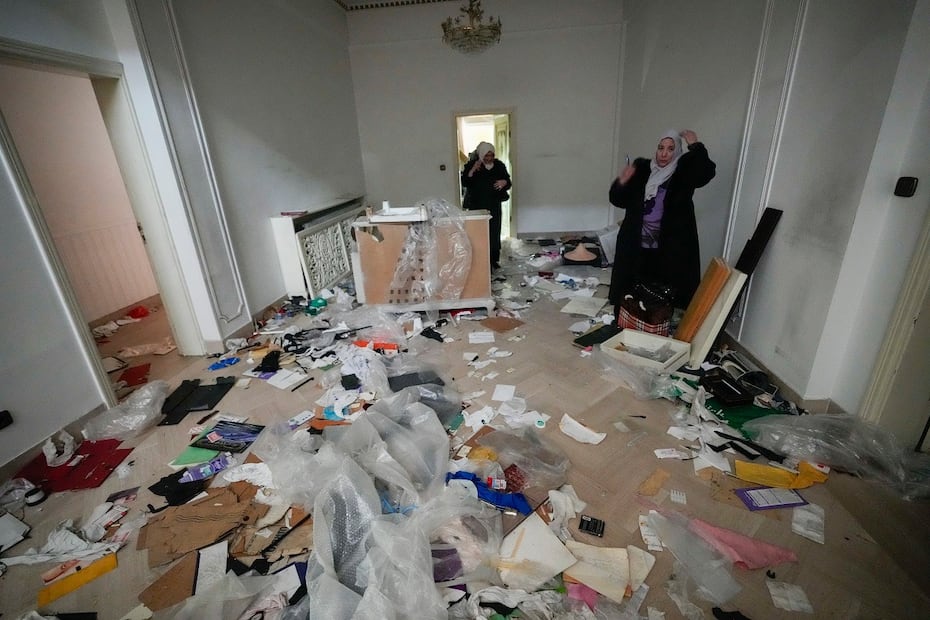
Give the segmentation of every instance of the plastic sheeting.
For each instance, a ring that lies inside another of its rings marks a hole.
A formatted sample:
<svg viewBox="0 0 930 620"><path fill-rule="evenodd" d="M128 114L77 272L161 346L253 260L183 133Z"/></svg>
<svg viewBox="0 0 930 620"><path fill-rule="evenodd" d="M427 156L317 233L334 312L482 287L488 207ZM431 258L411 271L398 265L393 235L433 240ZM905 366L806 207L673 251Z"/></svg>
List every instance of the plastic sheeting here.
<svg viewBox="0 0 930 620"><path fill-rule="evenodd" d="M416 206L426 208L427 221L409 224L406 238L396 265L391 285L392 289L409 289L414 296L432 300L452 300L460 298L471 266L472 250L465 227L465 212L445 200L430 198L419 202ZM446 255L440 261L439 250L440 238L448 245Z"/></svg>

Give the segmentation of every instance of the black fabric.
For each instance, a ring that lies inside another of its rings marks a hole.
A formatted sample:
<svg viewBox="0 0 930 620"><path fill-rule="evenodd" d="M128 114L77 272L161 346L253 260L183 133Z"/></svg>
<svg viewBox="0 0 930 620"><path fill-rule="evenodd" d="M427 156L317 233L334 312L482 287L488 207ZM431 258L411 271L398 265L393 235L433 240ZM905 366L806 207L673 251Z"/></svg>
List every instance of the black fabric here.
<svg viewBox="0 0 930 620"><path fill-rule="evenodd" d="M695 141L679 159L675 172L665 184L666 192L658 248L653 252L644 252L641 241L645 187L650 174L650 159L638 158L632 163L635 168L634 176L625 185L621 185L615 180L610 189L609 200L615 206L625 210L625 216L619 230L608 298L616 307L637 282L654 278L676 290L675 307L686 308L701 279L699 245L693 199L694 190L707 184L715 175L716 164L711 161L703 144Z"/></svg>
<svg viewBox="0 0 930 620"><path fill-rule="evenodd" d="M166 399L162 409L165 416L158 426L178 425L190 411L208 411L214 409L218 403L234 385L236 380L233 376L226 377L217 377L215 385L200 385L200 379L186 380Z"/></svg>
<svg viewBox="0 0 930 620"><path fill-rule="evenodd" d="M511 178L504 163L496 159L490 171L482 165L470 178L468 173L474 165L476 160L472 157L464 166L461 173L462 185L465 191L463 205L466 210L488 210L491 216L489 223L489 250L491 266L498 265L500 260L500 241L502 210L501 203L509 198L508 190L512 187ZM506 180L506 185L502 190L498 190L493 187L494 183L499 180Z"/></svg>

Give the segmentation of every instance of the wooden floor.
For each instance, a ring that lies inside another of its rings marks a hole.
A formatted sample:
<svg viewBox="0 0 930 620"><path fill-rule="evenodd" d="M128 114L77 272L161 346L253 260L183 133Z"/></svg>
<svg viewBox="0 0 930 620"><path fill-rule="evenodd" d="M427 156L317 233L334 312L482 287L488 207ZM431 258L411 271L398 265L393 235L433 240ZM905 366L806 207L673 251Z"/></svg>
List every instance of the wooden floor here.
<svg viewBox="0 0 930 620"><path fill-rule="evenodd" d="M639 400L625 386L603 375L594 361L572 346L568 326L579 319L559 312L561 304L520 286L520 268L509 262L504 268L517 299L535 299L523 315L525 325L498 337L494 346L514 352L493 366L501 375L489 383L470 376L461 353L486 350L489 345L468 345L467 333L484 328L473 322L450 323L439 331L456 341L443 344L421 337L415 342L419 363L439 370L445 381L463 393L486 389L475 408L488 404L495 383L513 384L530 408L553 416L542 433L571 457L569 480L588 507L586 513L606 520L605 538L597 540L578 533L577 539L596 545L643 547L637 519L655 504L795 551L800 561L773 568L775 579L801 586L812 603L815 618L930 618L927 554L929 547L927 502L905 502L862 481L840 474L804 492L806 499L826 509L826 545L820 545L792 533L790 512L770 517L713 499L711 483L695 476L691 462L658 460L652 450L679 446L679 442L666 433L677 405L664 400ZM79 522L111 493L134 485L143 487L127 520L155 499L145 488L172 471L166 464L184 448L197 414L192 414L180 426L156 427L132 442L131 473L122 480L113 474L99 489L55 494L39 507L26 508L22 518L33 527L31 539L18 545L6 555L22 553L28 546L41 546L52 528L65 518ZM118 619L138 605L137 595L168 567L148 569L145 551L136 551L134 540L117 554L120 567L46 607L42 612L98 612L102 620ZM291 393L254 381L248 389L235 388L219 403L220 410L266 424L279 422L311 406L322 392L315 382ZM50 565L14 566L0 580L0 610L4 618L14 618L34 608L41 574ZM743 591L722 608L739 611L756 620L800 617L774 607L766 585L766 570L732 570ZM153 361L151 379L166 379L174 389L183 378L200 378L210 383L217 375L206 368L212 360L180 357L175 353L157 359L146 357L130 362ZM165 313L158 310L141 322L122 328L101 351L109 355L128 345L161 341L168 334ZM647 606L665 612L668 619L682 617L664 587L673 572L673 557L666 551L657 553L657 562L646 582L651 588L641 611L645 615ZM558 419L565 413L608 437L597 446L581 445L558 431ZM637 487L659 466L671 474L658 496L638 497ZM670 501L669 490L684 491L688 502L683 506ZM693 596L692 600L710 618L712 605ZM622 420L632 432L622 433L613 426ZM246 367L242 363L222 373L238 374ZM156 618L171 617L173 609L156 614ZM610 272L594 270L606 282ZM521 341L509 341L509 336L526 336Z"/></svg>

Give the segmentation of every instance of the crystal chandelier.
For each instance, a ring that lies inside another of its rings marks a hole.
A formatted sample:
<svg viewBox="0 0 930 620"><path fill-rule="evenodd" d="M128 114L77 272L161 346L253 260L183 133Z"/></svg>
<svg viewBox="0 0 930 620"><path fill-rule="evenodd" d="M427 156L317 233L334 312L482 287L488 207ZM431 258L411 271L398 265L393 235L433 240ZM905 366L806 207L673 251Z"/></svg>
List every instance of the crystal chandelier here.
<svg viewBox="0 0 930 620"><path fill-rule="evenodd" d="M469 54L481 52L492 45L499 42L501 34L501 22L499 18L496 20L490 16L487 22L482 22L484 13L479 0L469 0L468 7L460 7L460 11L464 16L447 18L442 24L443 32L443 41L455 50ZM467 22L463 17L467 15Z"/></svg>

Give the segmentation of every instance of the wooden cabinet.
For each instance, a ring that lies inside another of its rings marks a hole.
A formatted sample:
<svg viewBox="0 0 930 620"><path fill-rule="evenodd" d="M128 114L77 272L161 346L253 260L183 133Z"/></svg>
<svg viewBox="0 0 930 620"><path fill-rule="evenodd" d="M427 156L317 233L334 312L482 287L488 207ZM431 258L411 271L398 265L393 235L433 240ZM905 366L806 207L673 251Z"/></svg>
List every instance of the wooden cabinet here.
<svg viewBox="0 0 930 620"><path fill-rule="evenodd" d="M453 251L457 244L450 242L454 229L451 221L372 223L364 216L353 223L358 251L355 279L359 300L367 304L381 306L398 311L486 307L490 312L495 306L491 297L488 234L489 215L484 212L467 212L462 221L471 251L470 262L455 258ZM429 273L436 273L444 267L451 268L457 259L462 261L462 269L451 273L465 274L461 292L457 298L429 297L424 294L423 278ZM427 252L428 244L406 243L412 226L417 227L434 226L435 253ZM416 256L408 257L408 263L417 266L407 271L398 286L392 286L399 259L404 251L418 252Z"/></svg>

